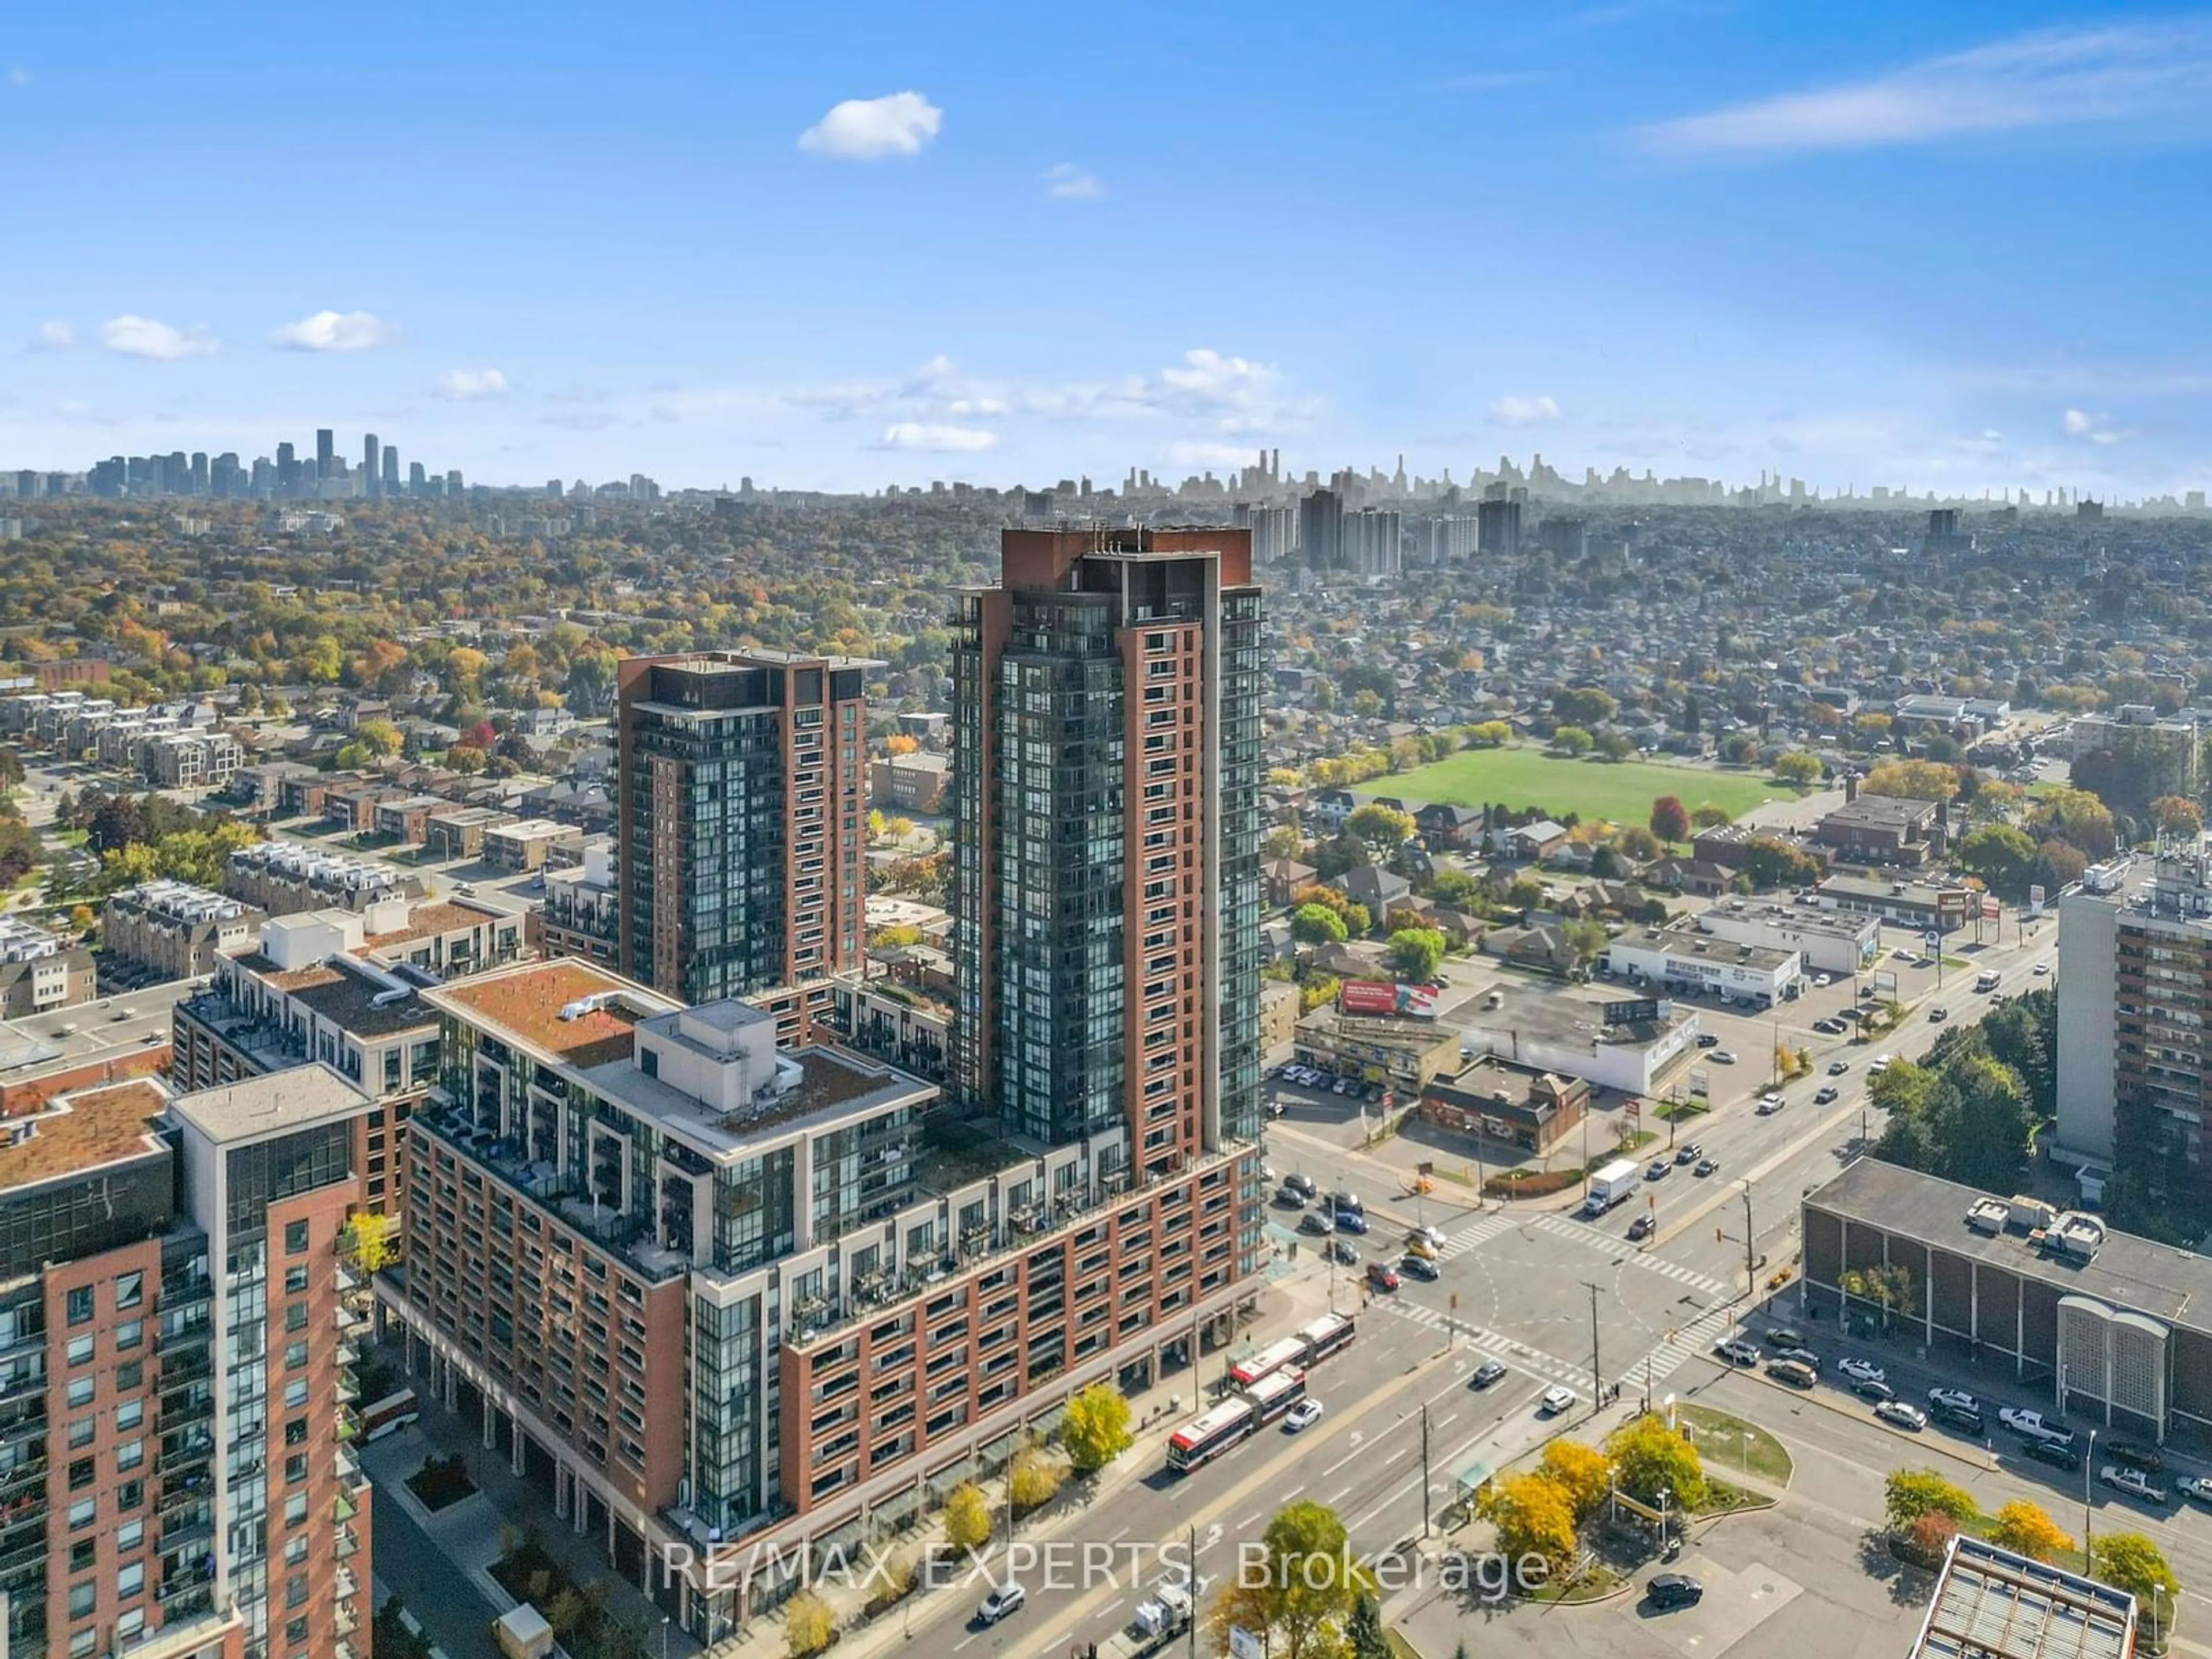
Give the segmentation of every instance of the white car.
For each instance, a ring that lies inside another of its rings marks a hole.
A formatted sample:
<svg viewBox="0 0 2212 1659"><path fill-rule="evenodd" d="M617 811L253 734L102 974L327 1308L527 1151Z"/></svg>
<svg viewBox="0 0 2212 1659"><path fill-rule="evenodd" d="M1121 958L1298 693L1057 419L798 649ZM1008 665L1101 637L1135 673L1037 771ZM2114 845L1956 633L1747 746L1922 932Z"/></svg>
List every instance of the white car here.
<svg viewBox="0 0 2212 1659"><path fill-rule="evenodd" d="M2165 1489L2154 1484L2148 1476L2141 1471L2124 1465L2107 1464L2100 1470L2099 1479L2103 1483L2118 1491L2146 1502L2162 1505L2168 1500Z"/></svg>
<svg viewBox="0 0 2212 1659"><path fill-rule="evenodd" d="M1998 1414L2001 1422L2008 1428L2025 1437L2061 1445L2071 1445L2075 1437L2072 1431L2049 1420L2038 1410L2008 1407L2001 1409Z"/></svg>
<svg viewBox="0 0 2212 1659"><path fill-rule="evenodd" d="M1971 1392L1962 1389L1938 1387L1929 1390L1928 1398L1932 1406L1978 1413L1980 1409L1979 1402Z"/></svg>
<svg viewBox="0 0 2212 1659"><path fill-rule="evenodd" d="M1293 1407L1285 1416L1285 1425L1286 1431L1292 1432L1302 1431L1321 1419L1325 1411L1323 1402L1309 1397Z"/></svg>
<svg viewBox="0 0 2212 1659"><path fill-rule="evenodd" d="M1737 1056L1730 1050L1717 1048L1710 1051L1708 1057L1712 1062L1723 1065L1734 1065L1737 1063Z"/></svg>
<svg viewBox="0 0 2212 1659"><path fill-rule="evenodd" d="M2175 1482L2177 1489L2184 1498L2196 1504L2212 1508L2212 1479L2185 1476Z"/></svg>
<svg viewBox="0 0 2212 1659"><path fill-rule="evenodd" d="M1018 1583L1011 1582L993 1589L979 1607L975 1617L976 1622L984 1626L992 1626L1024 1607L1026 1601L1025 1588Z"/></svg>
<svg viewBox="0 0 2212 1659"><path fill-rule="evenodd" d="M1875 1416L1881 1421L1917 1432L1925 1428L1928 1420L1926 1413L1919 1408L1906 1402L1892 1400L1879 1401L1873 1408Z"/></svg>
<svg viewBox="0 0 2212 1659"><path fill-rule="evenodd" d="M1845 1358L1838 1363L1838 1370L1855 1382L1878 1383L1886 1382L1886 1371L1869 1360L1856 1358Z"/></svg>
<svg viewBox="0 0 2212 1659"><path fill-rule="evenodd" d="M2037 976L2048 975L2051 971L2051 965L2047 962L2039 962L2033 966L2033 974Z"/></svg>
<svg viewBox="0 0 2212 1659"><path fill-rule="evenodd" d="M1812 979L1812 984L1817 988L1826 988L1832 983L1832 976L1826 973L1816 973Z"/></svg>
<svg viewBox="0 0 2212 1659"><path fill-rule="evenodd" d="M1556 1385L1544 1391L1539 1403L1540 1412L1546 1416L1555 1416L1571 1409L1577 1402L1577 1396L1573 1390L1564 1386Z"/></svg>

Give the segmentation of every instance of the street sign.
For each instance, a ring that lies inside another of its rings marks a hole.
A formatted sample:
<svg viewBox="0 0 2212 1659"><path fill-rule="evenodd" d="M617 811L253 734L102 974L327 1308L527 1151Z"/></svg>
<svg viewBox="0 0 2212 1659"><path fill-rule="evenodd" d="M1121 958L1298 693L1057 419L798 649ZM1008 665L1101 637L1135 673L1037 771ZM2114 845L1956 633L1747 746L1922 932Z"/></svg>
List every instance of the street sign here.
<svg viewBox="0 0 2212 1659"><path fill-rule="evenodd" d="M1231 1626L1229 1630L1229 1650L1231 1659L1264 1659L1264 1650L1261 1638L1241 1626Z"/></svg>
<svg viewBox="0 0 2212 1659"><path fill-rule="evenodd" d="M2028 904L2030 914L2038 916L2041 915L2045 901L2045 888L2041 885L2031 885L2028 890Z"/></svg>
<svg viewBox="0 0 2212 1659"><path fill-rule="evenodd" d="M1942 944L1942 934L1935 930L1929 930L1923 933L1923 944L1925 948L1931 952L1939 951Z"/></svg>

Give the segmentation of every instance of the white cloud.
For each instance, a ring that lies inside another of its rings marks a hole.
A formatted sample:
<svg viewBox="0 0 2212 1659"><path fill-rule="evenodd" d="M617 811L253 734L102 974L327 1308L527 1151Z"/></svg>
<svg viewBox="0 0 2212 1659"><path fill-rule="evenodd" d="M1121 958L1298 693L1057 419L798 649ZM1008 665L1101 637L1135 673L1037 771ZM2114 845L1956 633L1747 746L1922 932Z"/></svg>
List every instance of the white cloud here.
<svg viewBox="0 0 2212 1659"><path fill-rule="evenodd" d="M942 414L956 419L1002 417L1011 413L1010 405L1003 399L994 397L960 397L947 399L939 405Z"/></svg>
<svg viewBox="0 0 2212 1659"><path fill-rule="evenodd" d="M946 424L902 422L888 427L877 447L888 450L944 453L978 453L994 447L998 442L997 434L986 430Z"/></svg>
<svg viewBox="0 0 2212 1659"><path fill-rule="evenodd" d="M27 349L35 351L57 351L70 349L76 343L76 332L73 325L64 321L49 320L40 324L33 331L27 344Z"/></svg>
<svg viewBox="0 0 2212 1659"><path fill-rule="evenodd" d="M457 368L449 370L439 377L434 388L436 394L449 400L464 401L500 397L508 391L508 382L501 370L487 368L474 369Z"/></svg>
<svg viewBox="0 0 2212 1659"><path fill-rule="evenodd" d="M1532 397L1510 395L1498 398L1488 405L1488 413L1493 421L1507 426L1518 427L1550 422L1559 419L1562 411L1556 399L1547 394Z"/></svg>
<svg viewBox="0 0 2212 1659"><path fill-rule="evenodd" d="M1181 465L1239 467L1253 463L1257 459L1255 448L1220 443L1200 442L1177 442L1170 445L1168 451L1169 460Z"/></svg>
<svg viewBox="0 0 2212 1659"><path fill-rule="evenodd" d="M107 321L101 328L101 343L109 352L159 361L172 361L213 354L220 343L204 326L184 331L164 322L127 313Z"/></svg>
<svg viewBox="0 0 2212 1659"><path fill-rule="evenodd" d="M2116 426L2108 414L2092 413L2077 409L2067 409L2062 418L2062 430L2069 437L2082 438L2100 445L2117 444L2136 435L2134 430Z"/></svg>
<svg viewBox="0 0 2212 1659"><path fill-rule="evenodd" d="M397 325L363 311L343 313L326 309L276 328L269 337L269 343L278 349L318 352L353 352L397 344L401 336Z"/></svg>
<svg viewBox="0 0 2212 1659"><path fill-rule="evenodd" d="M1083 200L1096 199L1103 194L1103 187L1097 178L1073 162L1063 162L1054 167L1045 174L1048 196L1060 199Z"/></svg>
<svg viewBox="0 0 2212 1659"><path fill-rule="evenodd" d="M1861 81L1765 99L1642 128L1636 137L1650 152L1685 158L1771 159L1791 153L1838 151L2060 126L2148 121L2195 114L2212 86L2212 23L2179 21L2033 32Z"/></svg>
<svg viewBox="0 0 2212 1659"><path fill-rule="evenodd" d="M836 160L869 161L919 154L940 131L943 112L917 92L903 91L873 99L844 100L833 106L819 122L802 134L799 141L801 149Z"/></svg>
<svg viewBox="0 0 2212 1659"><path fill-rule="evenodd" d="M27 69L20 67L12 67L7 72L6 78L9 85L19 88L29 86L33 79L32 72Z"/></svg>
<svg viewBox="0 0 2212 1659"><path fill-rule="evenodd" d="M2005 441L2002 433L1994 428L1984 428L1978 433L1954 440L1954 447L1975 453L1990 453L2002 450Z"/></svg>

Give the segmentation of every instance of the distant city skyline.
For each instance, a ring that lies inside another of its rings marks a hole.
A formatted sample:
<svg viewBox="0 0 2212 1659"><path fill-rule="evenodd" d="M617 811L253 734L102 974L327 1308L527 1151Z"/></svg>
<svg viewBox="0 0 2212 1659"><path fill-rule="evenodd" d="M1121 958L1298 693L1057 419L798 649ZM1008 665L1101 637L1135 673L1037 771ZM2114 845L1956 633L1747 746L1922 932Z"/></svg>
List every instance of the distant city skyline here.
<svg viewBox="0 0 2212 1659"><path fill-rule="evenodd" d="M1820 488L2065 489L2118 499L2202 488L2212 476L2212 352L2198 318L2212 15L2035 0L1792 9L1707 0L1414 10L1346 32L1316 6L1041 13L1011 28L870 4L737 13L683 1L639 19L617 54L589 15L394 4L299 76L290 15L246 0L222 31L186 31L142 0L125 0L97 39L52 8L20 17L0 55L0 139L81 180L131 177L148 159L207 188L57 191L0 313L0 458L46 471L174 445L253 454L273 430L405 431L415 451L500 483L650 472L679 487L769 477L788 488L853 490L945 477L993 483L1230 468L1261 442L1316 459L1395 456L1428 476L1538 447L1571 476L1586 465L1748 482L1765 467ZM356 190L331 188L336 158L366 158Z"/></svg>

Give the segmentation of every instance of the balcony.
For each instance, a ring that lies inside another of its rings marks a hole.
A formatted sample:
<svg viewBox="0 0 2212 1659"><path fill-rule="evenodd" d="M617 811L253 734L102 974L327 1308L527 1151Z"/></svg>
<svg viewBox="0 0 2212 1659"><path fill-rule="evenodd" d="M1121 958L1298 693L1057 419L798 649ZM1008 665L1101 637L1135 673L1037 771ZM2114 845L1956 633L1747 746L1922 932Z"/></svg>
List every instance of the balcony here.
<svg viewBox="0 0 2212 1659"><path fill-rule="evenodd" d="M165 1481L206 1464L211 1456L214 1446L213 1436L203 1433L192 1435L181 1444L163 1451L156 1463L156 1472Z"/></svg>
<svg viewBox="0 0 2212 1659"><path fill-rule="evenodd" d="M340 1304L335 1310L334 1327L340 1337L348 1340L366 1335L370 1328L368 1321L350 1308Z"/></svg>
<svg viewBox="0 0 2212 1659"><path fill-rule="evenodd" d="M42 1455L23 1459L0 1471L0 1501L27 1494L33 1484L43 1485L48 1468L48 1458Z"/></svg>
<svg viewBox="0 0 2212 1659"><path fill-rule="evenodd" d="M337 1478L342 1486L348 1489L359 1489L366 1485L366 1478L356 1459L343 1445L335 1453L335 1467Z"/></svg>
<svg viewBox="0 0 2212 1659"><path fill-rule="evenodd" d="M342 1599L349 1600L358 1595L359 1588L356 1577L349 1568L340 1565L336 1571L336 1583L338 1595Z"/></svg>
<svg viewBox="0 0 2212 1659"><path fill-rule="evenodd" d="M204 1348L212 1340L212 1320L208 1315L201 1314L186 1318L173 1325L165 1321L156 1340L156 1352L167 1360L173 1354L181 1356L185 1351L194 1347Z"/></svg>
<svg viewBox="0 0 2212 1659"><path fill-rule="evenodd" d="M343 1563L358 1553L360 1547L357 1535L350 1526L341 1523L337 1529L335 1550L336 1559Z"/></svg>
<svg viewBox="0 0 2212 1659"><path fill-rule="evenodd" d="M359 1659L355 1648L349 1641L340 1639L333 1644L332 1652L334 1659Z"/></svg>
<svg viewBox="0 0 2212 1659"><path fill-rule="evenodd" d="M156 1595L161 1603L164 1626L175 1626L210 1611L213 1606L212 1586L180 1587L173 1594L166 1584Z"/></svg>
<svg viewBox="0 0 2212 1659"><path fill-rule="evenodd" d="M164 1528L159 1536L157 1551L163 1555L186 1549L211 1540L214 1534L211 1510L202 1503L182 1519Z"/></svg>
<svg viewBox="0 0 2212 1659"><path fill-rule="evenodd" d="M19 1577L27 1569L43 1565L49 1555L46 1540L42 1538L27 1546L17 1547L0 1554L0 1584Z"/></svg>
<svg viewBox="0 0 2212 1659"><path fill-rule="evenodd" d="M212 1367L208 1345L202 1344L161 1355L160 1389L164 1394L212 1376Z"/></svg>
<svg viewBox="0 0 2212 1659"><path fill-rule="evenodd" d="M156 1414L155 1426L159 1434L168 1436L205 1426L213 1421L214 1402L210 1395L172 1395Z"/></svg>
<svg viewBox="0 0 2212 1659"><path fill-rule="evenodd" d="M342 1405L337 1413L336 1437L342 1446L358 1438L362 1429L358 1414Z"/></svg>
<svg viewBox="0 0 2212 1659"><path fill-rule="evenodd" d="M340 1523L348 1522L357 1516L360 1511L359 1501L345 1490L341 1490L337 1495L334 1506L334 1517Z"/></svg>
<svg viewBox="0 0 2212 1659"><path fill-rule="evenodd" d="M335 1613L335 1628L340 1638L349 1638L358 1631L358 1621L342 1603Z"/></svg>

